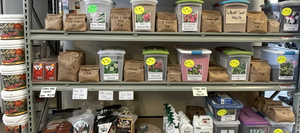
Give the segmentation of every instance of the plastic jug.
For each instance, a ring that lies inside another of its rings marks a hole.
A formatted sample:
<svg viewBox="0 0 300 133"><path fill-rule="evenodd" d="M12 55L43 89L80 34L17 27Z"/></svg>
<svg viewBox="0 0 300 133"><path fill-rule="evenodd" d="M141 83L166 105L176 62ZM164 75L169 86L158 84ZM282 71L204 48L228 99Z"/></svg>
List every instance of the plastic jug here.
<svg viewBox="0 0 300 133"><path fill-rule="evenodd" d="M194 129L194 133L200 133L202 132L213 133L213 120L210 116L206 115L202 115L200 116L194 115L193 120Z"/></svg>

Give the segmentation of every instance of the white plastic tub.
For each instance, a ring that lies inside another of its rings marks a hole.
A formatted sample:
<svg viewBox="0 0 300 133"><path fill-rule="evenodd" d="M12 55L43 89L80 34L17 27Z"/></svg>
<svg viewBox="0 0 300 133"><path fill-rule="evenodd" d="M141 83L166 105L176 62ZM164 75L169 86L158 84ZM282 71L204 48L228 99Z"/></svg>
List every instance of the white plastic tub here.
<svg viewBox="0 0 300 133"><path fill-rule="evenodd" d="M132 3L132 17L133 31L146 31L153 32L155 31L156 13L156 4L159 2L156 0L131 0L130 3ZM140 18L142 19L137 19Z"/></svg>
<svg viewBox="0 0 300 133"><path fill-rule="evenodd" d="M101 82L114 81L121 82L123 79L123 72L124 56L126 53L127 52L123 49L117 48L107 48L99 51L98 52L99 56L100 68L100 76Z"/></svg>
<svg viewBox="0 0 300 133"><path fill-rule="evenodd" d="M7 14L3 15L0 15L0 40L3 39L9 40L18 39L23 39L24 37L24 15L22 14Z"/></svg>
<svg viewBox="0 0 300 133"><path fill-rule="evenodd" d="M269 122L270 125L269 130L270 133L292 133L293 129L293 125L296 123L292 122L279 122L277 123L271 120L267 117L264 118ZM278 132L275 132L276 131Z"/></svg>
<svg viewBox="0 0 300 133"><path fill-rule="evenodd" d="M22 40L0 40L0 44L1 60L1 64L4 65L9 65L24 64L25 62L25 42L22 38Z"/></svg>
<svg viewBox="0 0 300 133"><path fill-rule="evenodd" d="M5 115L8 116L18 116L27 113L27 90L23 89L25 90L11 91L6 91L2 90L1 92L1 96L3 100L3 104L5 111Z"/></svg>
<svg viewBox="0 0 300 133"><path fill-rule="evenodd" d="M194 115L193 119L194 133L214 133L213 130L213 118L207 115L199 115L201 116Z"/></svg>
<svg viewBox="0 0 300 133"><path fill-rule="evenodd" d="M21 64L21 65L1 66L0 67L0 72L2 77L3 85L3 90L10 91L12 91L26 89L26 68L25 64Z"/></svg>
<svg viewBox="0 0 300 133"><path fill-rule="evenodd" d="M21 115L13 117L9 117L5 115L4 114L2 119L5 126L6 132L9 133L26 133L30 132L28 130L28 114L25 114Z"/></svg>
<svg viewBox="0 0 300 133"><path fill-rule="evenodd" d="M240 122L239 120L235 121L229 121L225 122L214 120L214 133L238 133L238 127L239 129Z"/></svg>
<svg viewBox="0 0 300 133"><path fill-rule="evenodd" d="M87 21L88 29L91 30L96 30L109 31L110 29L110 16L111 10L114 6L114 3L110 0L84 0L86 4L87 12Z"/></svg>

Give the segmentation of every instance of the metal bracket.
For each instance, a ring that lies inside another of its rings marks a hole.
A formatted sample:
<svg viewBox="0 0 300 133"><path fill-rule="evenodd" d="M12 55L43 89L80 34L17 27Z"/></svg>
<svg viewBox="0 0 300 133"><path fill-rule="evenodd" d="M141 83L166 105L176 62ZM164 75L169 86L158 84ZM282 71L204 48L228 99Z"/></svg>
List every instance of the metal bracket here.
<svg viewBox="0 0 300 133"><path fill-rule="evenodd" d="M138 37L138 34L133 34L134 37Z"/></svg>
<svg viewBox="0 0 300 133"><path fill-rule="evenodd" d="M69 84L65 84L66 87L69 87L71 85Z"/></svg>
<svg viewBox="0 0 300 133"><path fill-rule="evenodd" d="M166 84L167 87L170 87L172 85L170 84Z"/></svg>
<svg viewBox="0 0 300 133"><path fill-rule="evenodd" d="M207 36L205 35L201 35L202 38L203 36L203 38Z"/></svg>
<svg viewBox="0 0 300 133"><path fill-rule="evenodd" d="M64 32L64 36L68 36L69 35L68 32Z"/></svg>
<svg viewBox="0 0 300 133"><path fill-rule="evenodd" d="M233 88L234 87L238 86L236 84L232 84Z"/></svg>

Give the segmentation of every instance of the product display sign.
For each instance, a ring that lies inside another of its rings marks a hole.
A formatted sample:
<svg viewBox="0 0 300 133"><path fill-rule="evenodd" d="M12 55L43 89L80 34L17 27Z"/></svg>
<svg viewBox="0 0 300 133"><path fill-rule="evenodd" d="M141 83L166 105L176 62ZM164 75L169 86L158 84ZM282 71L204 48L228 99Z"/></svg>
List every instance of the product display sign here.
<svg viewBox="0 0 300 133"><path fill-rule="evenodd" d="M207 92L207 88L205 87L193 87L192 89L193 93L193 96L197 96L195 97L200 96L208 96Z"/></svg>
<svg viewBox="0 0 300 133"><path fill-rule="evenodd" d="M109 101L113 101L113 96L114 92L112 91L99 91L99 100Z"/></svg>
<svg viewBox="0 0 300 133"><path fill-rule="evenodd" d="M85 88L73 88L72 99L87 99L87 98L88 92L87 94L88 91L87 90L89 89Z"/></svg>
<svg viewBox="0 0 300 133"><path fill-rule="evenodd" d="M119 94L119 100L134 100L134 91L120 91Z"/></svg>
<svg viewBox="0 0 300 133"><path fill-rule="evenodd" d="M54 98L55 96L56 91L56 87L45 87L41 88L41 89L39 97L42 98Z"/></svg>

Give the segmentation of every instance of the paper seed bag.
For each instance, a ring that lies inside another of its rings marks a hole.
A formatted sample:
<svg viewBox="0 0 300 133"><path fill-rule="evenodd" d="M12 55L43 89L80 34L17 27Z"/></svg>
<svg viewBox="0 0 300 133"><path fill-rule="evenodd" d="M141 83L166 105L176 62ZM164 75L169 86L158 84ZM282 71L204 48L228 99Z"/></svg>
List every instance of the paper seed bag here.
<svg viewBox="0 0 300 133"><path fill-rule="evenodd" d="M181 75L182 77L181 73L181 70L179 65L168 65L167 70L167 82L181 82Z"/></svg>
<svg viewBox="0 0 300 133"><path fill-rule="evenodd" d="M213 11L203 10L202 13L202 21L201 26L202 24L201 31L202 32L222 32L222 16L220 11Z"/></svg>
<svg viewBox="0 0 300 133"><path fill-rule="evenodd" d="M158 12L157 14L156 29L157 32L177 32L177 18L175 13Z"/></svg>
<svg viewBox="0 0 300 133"><path fill-rule="evenodd" d="M63 26L63 20L62 15L58 14L47 14L47 16L45 20L45 29L48 30L62 30Z"/></svg>
<svg viewBox="0 0 300 133"><path fill-rule="evenodd" d="M142 61L131 60L127 60L125 61L124 70L124 79L125 83L127 81L131 81L140 82L144 81L144 62Z"/></svg>
<svg viewBox="0 0 300 133"><path fill-rule="evenodd" d="M250 74L250 82L270 82L271 67L269 66L268 61L253 60L251 61Z"/></svg>
<svg viewBox="0 0 300 133"><path fill-rule="evenodd" d="M266 21L268 21L267 17L263 11L248 11L247 14L247 33L267 33L267 28L268 22Z"/></svg>
<svg viewBox="0 0 300 133"><path fill-rule="evenodd" d="M259 111L263 111L264 108L266 104L266 101L272 101L272 99L271 98L257 97L254 99L254 105L253 103L254 108L255 108Z"/></svg>
<svg viewBox="0 0 300 133"><path fill-rule="evenodd" d="M278 106L280 107L273 107L270 112L268 116L270 119L276 122L295 122L295 116L293 112L290 107Z"/></svg>
<svg viewBox="0 0 300 133"><path fill-rule="evenodd" d="M78 74L80 66L80 55L78 53L74 52L60 52L58 58L58 81L68 81L77 82L78 80Z"/></svg>
<svg viewBox="0 0 300 133"><path fill-rule="evenodd" d="M272 107L279 106L283 106L282 101L265 101L265 105L263 109L263 113L268 116L268 114L271 112L269 112Z"/></svg>
<svg viewBox="0 0 300 133"><path fill-rule="evenodd" d="M277 19L268 19L268 33L279 33L280 31L280 24Z"/></svg>
<svg viewBox="0 0 300 133"><path fill-rule="evenodd" d="M95 65L82 65L81 67L80 65L79 78L79 82L99 82L100 78L99 75L100 77L99 73L100 67Z"/></svg>
<svg viewBox="0 0 300 133"><path fill-rule="evenodd" d="M84 50L72 50L66 49L66 52L75 52L80 54L81 61L81 65L85 65L86 64L86 60L85 57L86 59L85 52Z"/></svg>
<svg viewBox="0 0 300 133"><path fill-rule="evenodd" d="M110 15L111 21L111 31L132 31L132 27L131 29L132 24L131 13L132 9L130 8L113 8L111 11L111 17Z"/></svg>
<svg viewBox="0 0 300 133"><path fill-rule="evenodd" d="M87 27L86 14L66 14L66 16L64 24L64 30L67 31L86 31L87 29Z"/></svg>
<svg viewBox="0 0 300 133"><path fill-rule="evenodd" d="M209 67L208 74L208 81L211 82L228 82L228 80L229 76L228 76L226 68L222 67Z"/></svg>

